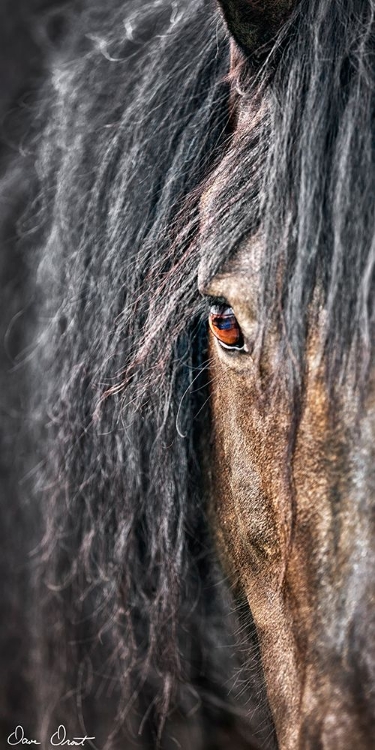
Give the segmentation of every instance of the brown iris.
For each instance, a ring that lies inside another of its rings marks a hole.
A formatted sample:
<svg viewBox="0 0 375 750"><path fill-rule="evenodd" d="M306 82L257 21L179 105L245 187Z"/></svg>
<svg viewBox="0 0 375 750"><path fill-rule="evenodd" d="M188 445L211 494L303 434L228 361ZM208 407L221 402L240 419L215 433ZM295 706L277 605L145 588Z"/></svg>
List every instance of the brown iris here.
<svg viewBox="0 0 375 750"><path fill-rule="evenodd" d="M233 349L243 349L244 343L242 332L237 320L231 307L223 305L213 305L210 310L209 319L209 326L213 334L224 348Z"/></svg>

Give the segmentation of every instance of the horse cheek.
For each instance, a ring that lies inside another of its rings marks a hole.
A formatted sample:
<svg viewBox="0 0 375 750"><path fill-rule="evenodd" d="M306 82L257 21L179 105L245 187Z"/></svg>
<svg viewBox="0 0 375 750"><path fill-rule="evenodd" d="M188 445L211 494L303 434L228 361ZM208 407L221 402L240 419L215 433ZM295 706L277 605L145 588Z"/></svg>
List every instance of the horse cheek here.
<svg viewBox="0 0 375 750"><path fill-rule="evenodd" d="M285 526L290 500L284 477L285 454L287 443L287 428L280 414L260 408L255 395L256 389L248 376L235 374L223 364L213 345L211 349L211 401L213 437L211 467L211 510L219 554L225 571L234 585L235 590L246 597L257 629L270 704L273 711L279 739L285 738L284 747L293 747L296 737L292 736L297 724L299 685L299 668L291 615L286 603L280 584L285 569L286 551Z"/></svg>

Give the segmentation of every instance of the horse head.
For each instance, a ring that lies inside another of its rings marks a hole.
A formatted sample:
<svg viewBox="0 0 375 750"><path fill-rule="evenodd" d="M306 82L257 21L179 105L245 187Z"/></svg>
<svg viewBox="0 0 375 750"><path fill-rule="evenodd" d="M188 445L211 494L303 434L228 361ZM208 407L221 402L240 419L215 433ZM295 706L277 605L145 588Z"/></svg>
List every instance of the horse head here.
<svg viewBox="0 0 375 750"><path fill-rule="evenodd" d="M209 298L211 403L213 428L211 494L218 547L226 570L240 596L245 595L256 624L266 682L281 749L371 747L373 743L375 548L374 521L374 384L371 355L374 212L368 200L374 185L373 119L374 97L370 87L375 75L366 60L374 27L372 3L366 3L357 17L336 3L305 2L292 9L292 2L223 0L220 7L232 36L232 69L229 78L232 89L231 146L208 182L201 198L201 242L200 289ZM213 245L232 231L225 263L216 266Z"/></svg>

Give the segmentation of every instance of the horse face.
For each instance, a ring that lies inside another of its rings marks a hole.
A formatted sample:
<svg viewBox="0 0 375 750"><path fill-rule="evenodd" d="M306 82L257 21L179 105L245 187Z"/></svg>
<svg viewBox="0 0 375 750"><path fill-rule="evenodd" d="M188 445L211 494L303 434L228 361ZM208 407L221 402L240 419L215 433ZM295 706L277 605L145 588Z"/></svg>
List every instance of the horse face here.
<svg viewBox="0 0 375 750"><path fill-rule="evenodd" d="M241 329L248 352L223 349L219 340L210 334L210 371L213 435L213 465L211 495L219 550L224 566L235 585L246 595L258 632L269 699L273 712L280 748L321 748L372 747L373 718L368 703L374 684L374 664L364 644L373 637L375 617L371 610L374 599L374 524L369 505L373 484L375 414L373 401L369 397L364 416L358 426L350 384L344 387L333 411L318 352L319 325L310 336L303 407L291 455L290 438L293 415L289 397L280 390L275 398L268 387L281 365L277 355L276 332L270 331L259 363L252 347L256 324L256 275L253 270L259 262L261 242L248 247L203 290L213 298L224 299L231 308Z"/></svg>
<svg viewBox="0 0 375 750"><path fill-rule="evenodd" d="M374 389L370 383L360 417L353 384L348 375L333 397L327 383L321 345L326 315L317 289L311 309L302 392L297 420L296 406L286 388L275 388L282 363L279 354L278 329L270 323L260 342L257 333L264 243L260 233L243 242L233 258L212 279L203 262L200 271L200 291L212 298L214 314L227 319L240 334L240 345L228 344L216 322L211 327L209 350L213 438L211 493L219 549L225 569L240 591L245 593L257 628L267 688L281 750L301 748L372 748L375 720L371 703L375 682L375 661L371 655L375 624L374 601L375 540L372 501L374 486L374 448L375 416ZM202 232L209 231L221 180L213 178L201 201ZM245 4L248 12L251 3L221 3L239 45L245 47L249 41L237 17ZM241 129L256 127L257 116L250 102L238 103L233 148Z"/></svg>

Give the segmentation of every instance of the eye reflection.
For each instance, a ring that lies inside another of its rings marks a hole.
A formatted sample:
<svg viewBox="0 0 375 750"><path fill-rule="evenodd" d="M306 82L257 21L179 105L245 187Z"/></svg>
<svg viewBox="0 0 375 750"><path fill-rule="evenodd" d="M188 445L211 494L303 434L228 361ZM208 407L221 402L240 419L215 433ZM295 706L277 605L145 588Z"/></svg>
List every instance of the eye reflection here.
<svg viewBox="0 0 375 750"><path fill-rule="evenodd" d="M210 309L209 318L209 325L210 329L223 348L231 350L242 350L244 347L244 340L241 329L236 318L232 308L225 305L212 305Z"/></svg>

